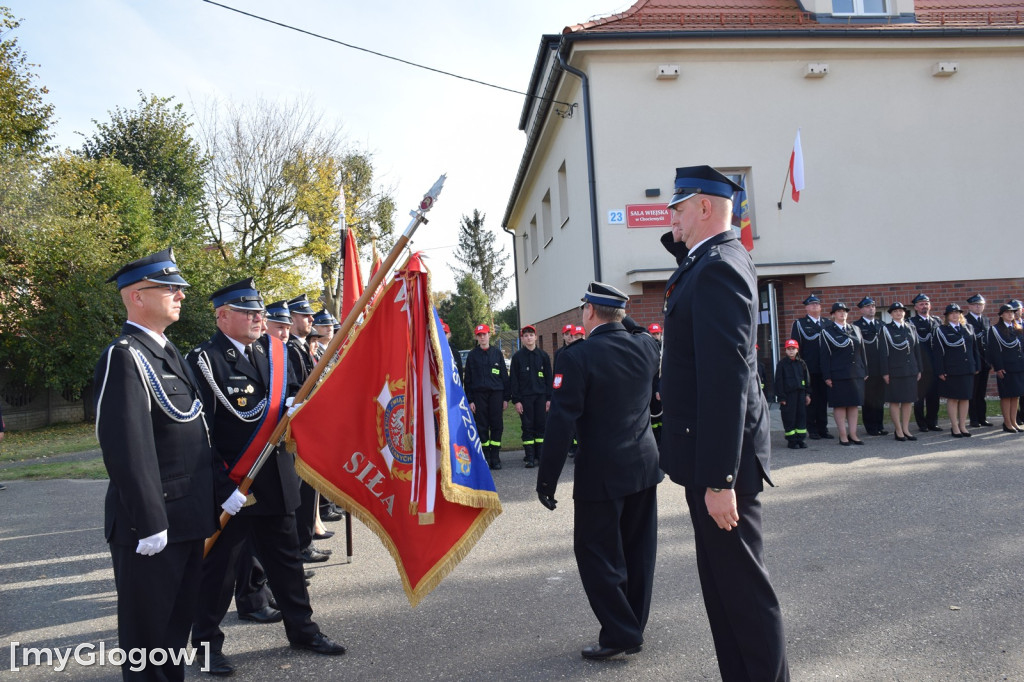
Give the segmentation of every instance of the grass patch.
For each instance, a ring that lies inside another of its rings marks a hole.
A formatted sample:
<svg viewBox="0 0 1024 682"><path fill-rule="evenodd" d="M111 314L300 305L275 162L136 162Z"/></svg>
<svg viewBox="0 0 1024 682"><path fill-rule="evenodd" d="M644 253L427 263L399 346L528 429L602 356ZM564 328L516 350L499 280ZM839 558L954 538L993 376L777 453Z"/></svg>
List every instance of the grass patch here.
<svg viewBox="0 0 1024 682"><path fill-rule="evenodd" d="M523 449L522 440L522 428L520 416L517 412L514 405L510 402L508 408L503 411L503 420L502 451Z"/></svg>
<svg viewBox="0 0 1024 682"><path fill-rule="evenodd" d="M18 461L95 449L99 447L95 437L94 427L93 423L77 422L79 423L59 424L43 428L21 431L8 431L0 442L0 461Z"/></svg>
<svg viewBox="0 0 1024 682"><path fill-rule="evenodd" d="M66 462L50 462L14 467L0 471L0 479L5 481L20 480L79 479L104 480L108 478L102 459L98 457L94 459Z"/></svg>

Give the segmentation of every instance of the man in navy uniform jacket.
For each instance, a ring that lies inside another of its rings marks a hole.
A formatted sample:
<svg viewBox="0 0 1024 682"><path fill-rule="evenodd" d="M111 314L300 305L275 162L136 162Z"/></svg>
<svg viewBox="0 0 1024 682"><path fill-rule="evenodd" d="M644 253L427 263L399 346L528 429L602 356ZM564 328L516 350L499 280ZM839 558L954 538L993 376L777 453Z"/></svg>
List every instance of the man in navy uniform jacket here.
<svg viewBox="0 0 1024 682"><path fill-rule="evenodd" d="M626 294L608 285L593 281L585 294L582 318L590 340L564 348L554 366L552 397L537 482L538 499L549 509L555 509L554 491L575 431L580 444L574 471L574 550L579 573L590 604L601 625L598 644L582 649L583 658L598 659L640 652L650 607L657 542L656 486L664 477L658 467L658 450L650 425L651 386L658 369L659 349L656 340L625 316Z"/></svg>
<svg viewBox="0 0 1024 682"><path fill-rule="evenodd" d="M742 188L710 166L677 168L674 196L670 202L672 230L661 239L680 264L666 286L661 392L664 410L660 465L673 481L684 486L693 526L698 572L723 680L789 680L780 606L764 564L759 494L770 475L769 413L757 376L755 347L758 304L757 276L752 261L730 225L733 193Z"/></svg>
<svg viewBox="0 0 1024 682"><path fill-rule="evenodd" d="M196 379L173 344L163 335L166 328L178 319L187 284L179 272L170 248L127 264L107 281L116 282L128 315L120 337L105 349L95 368L97 434L109 480L105 504L105 534L111 550L117 596L118 644L123 650L184 649L198 595L204 539L214 532L216 517L213 478L214 463ZM181 680L184 676L183 664L168 663L132 672L128 663L121 667L124 678Z"/></svg>

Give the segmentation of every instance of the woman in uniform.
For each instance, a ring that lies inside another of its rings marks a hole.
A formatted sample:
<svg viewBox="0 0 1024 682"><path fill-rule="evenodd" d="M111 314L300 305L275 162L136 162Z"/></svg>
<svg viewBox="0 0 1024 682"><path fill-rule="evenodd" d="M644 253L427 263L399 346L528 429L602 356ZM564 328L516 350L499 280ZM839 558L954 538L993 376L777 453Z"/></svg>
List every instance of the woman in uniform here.
<svg viewBox="0 0 1024 682"><path fill-rule="evenodd" d="M980 370L980 355L978 345L971 326L963 323L961 307L956 302L947 306L944 312L945 323L937 328L932 338L933 367L939 381L938 386L939 396L947 398L947 409L951 422L951 433L954 438L971 437L966 427L970 399L973 393L973 385L974 375Z"/></svg>
<svg viewBox="0 0 1024 682"><path fill-rule="evenodd" d="M841 445L863 445L863 441L856 439L859 407L863 405L867 363L863 340L858 328L847 323L848 308L843 302L835 302L831 309L832 321L823 326L820 337L822 374L829 389L829 403L833 408L833 415L839 435Z"/></svg>
<svg viewBox="0 0 1024 682"><path fill-rule="evenodd" d="M913 405L917 398L917 384L920 378L922 364L920 344L915 328L905 321L908 310L901 302L893 302L887 310L892 320L883 327L880 344L880 364L885 384L885 400L890 404L890 415L895 428L894 438L898 441L916 441L917 437L910 433L909 426Z"/></svg>
<svg viewBox="0 0 1024 682"><path fill-rule="evenodd" d="M1001 411L1004 421L1002 430L1012 433L1022 432L1016 422L1019 399L1024 392L1024 348L1022 348L1022 335L1014 323L1014 310L1011 304L1003 304L999 310L999 320L993 323L989 331L989 338L986 346L987 356L996 374Z"/></svg>

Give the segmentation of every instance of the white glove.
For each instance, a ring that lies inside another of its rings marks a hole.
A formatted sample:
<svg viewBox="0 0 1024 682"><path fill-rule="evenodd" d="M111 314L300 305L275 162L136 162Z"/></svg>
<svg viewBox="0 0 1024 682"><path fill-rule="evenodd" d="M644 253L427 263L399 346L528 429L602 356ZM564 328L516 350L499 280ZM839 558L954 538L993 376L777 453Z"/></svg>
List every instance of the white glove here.
<svg viewBox="0 0 1024 682"><path fill-rule="evenodd" d="M135 553L147 556L151 556L156 554L163 550L167 544L167 529L146 538L140 539Z"/></svg>
<svg viewBox="0 0 1024 682"><path fill-rule="evenodd" d="M247 498L237 488L226 501L221 506L224 511L233 516L242 508Z"/></svg>
<svg viewBox="0 0 1024 682"><path fill-rule="evenodd" d="M286 405L288 405L287 415L290 419L294 414L304 403L298 403L292 404L287 401L293 401L293 398L287 398L286 401Z"/></svg>

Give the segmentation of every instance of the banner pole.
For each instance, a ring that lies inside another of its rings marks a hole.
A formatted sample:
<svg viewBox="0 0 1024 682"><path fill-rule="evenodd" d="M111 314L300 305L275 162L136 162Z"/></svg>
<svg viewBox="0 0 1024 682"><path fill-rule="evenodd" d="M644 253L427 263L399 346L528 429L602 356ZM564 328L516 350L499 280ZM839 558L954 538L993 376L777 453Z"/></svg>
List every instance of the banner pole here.
<svg viewBox="0 0 1024 682"><path fill-rule="evenodd" d="M447 176L443 173L421 200L418 207L410 212L412 220L398 239L379 269L374 275L330 342L314 368L294 398L293 404L301 404L315 387L338 348L343 342L383 281L420 225L428 222L425 214L433 207L442 189ZM249 488L265 462L284 437L291 416L285 412L247 475L238 486L238 491L248 496ZM219 519L219 528L204 542L204 559L232 516L226 512L222 512Z"/></svg>

